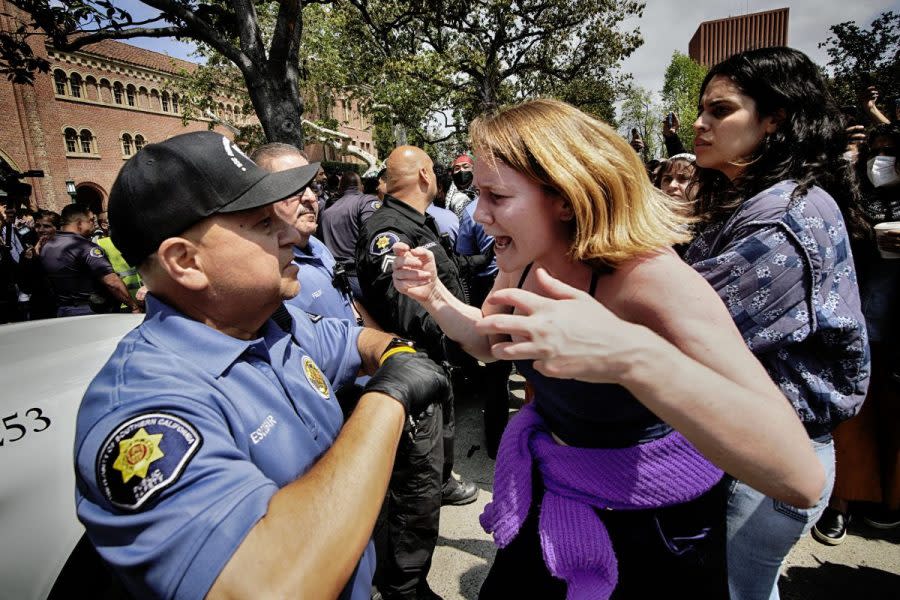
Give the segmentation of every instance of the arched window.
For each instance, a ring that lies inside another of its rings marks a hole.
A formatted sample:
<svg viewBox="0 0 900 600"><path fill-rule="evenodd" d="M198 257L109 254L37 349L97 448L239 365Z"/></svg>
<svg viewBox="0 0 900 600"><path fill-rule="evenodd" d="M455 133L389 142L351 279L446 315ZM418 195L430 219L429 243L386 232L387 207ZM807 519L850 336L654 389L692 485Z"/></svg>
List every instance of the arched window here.
<svg viewBox="0 0 900 600"><path fill-rule="evenodd" d="M98 84L96 79L92 76L87 76L84 81L85 88L84 93L84 98L92 100L100 100Z"/></svg>
<svg viewBox="0 0 900 600"><path fill-rule="evenodd" d="M145 138L139 134L135 136L134 140L135 152L140 151L144 147L145 143Z"/></svg>
<svg viewBox="0 0 900 600"><path fill-rule="evenodd" d="M121 83L117 82L113 85L114 99L115 104L123 104L123 97L124 89Z"/></svg>
<svg viewBox="0 0 900 600"><path fill-rule="evenodd" d="M78 153L78 136L77 131L71 128L67 128L64 132L66 148L66 153Z"/></svg>
<svg viewBox="0 0 900 600"><path fill-rule="evenodd" d="M128 106L135 106L136 102L135 98L136 94L136 90L134 85L129 84L126 88L126 97Z"/></svg>
<svg viewBox="0 0 900 600"><path fill-rule="evenodd" d="M138 90L138 94L139 100L138 105L143 108L150 108L149 101L149 93L147 89L142 85Z"/></svg>
<svg viewBox="0 0 900 600"><path fill-rule="evenodd" d="M169 101L170 97L168 93L169 92L163 92L161 98L162 105L162 109L165 113L169 111Z"/></svg>
<svg viewBox="0 0 900 600"><path fill-rule="evenodd" d="M54 77L56 94L64 96L67 92L67 77L64 71L60 70L56 70L54 73Z"/></svg>
<svg viewBox="0 0 900 600"><path fill-rule="evenodd" d="M80 141L81 151L86 154L94 154L94 139L92 134L88 129L83 129L80 133Z"/></svg>
<svg viewBox="0 0 900 600"><path fill-rule="evenodd" d="M173 95L172 98L172 112L177 113L179 112L179 100L178 95Z"/></svg>
<svg viewBox="0 0 900 600"><path fill-rule="evenodd" d="M123 155L127 157L133 155L132 137L126 133L122 137L122 143Z"/></svg>
<svg viewBox="0 0 900 600"><path fill-rule="evenodd" d="M72 97L77 98L81 98L82 94L82 81L81 76L76 73L71 75L70 82L70 92Z"/></svg>
<svg viewBox="0 0 900 600"><path fill-rule="evenodd" d="M110 82L107 78L102 78L99 83L100 92L99 93L98 100L102 102L108 103L112 101L111 86Z"/></svg>
<svg viewBox="0 0 900 600"><path fill-rule="evenodd" d="M150 94L150 103L149 107L153 110L160 110L161 108L160 98L158 90L154 89L151 89Z"/></svg>

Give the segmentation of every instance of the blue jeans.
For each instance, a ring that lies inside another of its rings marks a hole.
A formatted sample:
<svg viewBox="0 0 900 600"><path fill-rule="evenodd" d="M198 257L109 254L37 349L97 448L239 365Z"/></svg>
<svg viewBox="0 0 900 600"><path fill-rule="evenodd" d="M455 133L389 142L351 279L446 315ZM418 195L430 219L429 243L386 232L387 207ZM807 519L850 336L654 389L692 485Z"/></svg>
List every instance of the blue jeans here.
<svg viewBox="0 0 900 600"><path fill-rule="evenodd" d="M84 304L86 305L62 306L59 307L57 313L57 317L82 316L96 314L91 308L90 305Z"/></svg>
<svg viewBox="0 0 900 600"><path fill-rule="evenodd" d="M798 508L768 497L739 481L733 481L727 507L727 531L726 550L730 596L732 600L780 600L777 584L782 562L797 541L811 529L828 503L834 483L835 473L834 444L830 439L826 442L812 442L814 450L825 470L826 484L818 502L814 507L807 509Z"/></svg>

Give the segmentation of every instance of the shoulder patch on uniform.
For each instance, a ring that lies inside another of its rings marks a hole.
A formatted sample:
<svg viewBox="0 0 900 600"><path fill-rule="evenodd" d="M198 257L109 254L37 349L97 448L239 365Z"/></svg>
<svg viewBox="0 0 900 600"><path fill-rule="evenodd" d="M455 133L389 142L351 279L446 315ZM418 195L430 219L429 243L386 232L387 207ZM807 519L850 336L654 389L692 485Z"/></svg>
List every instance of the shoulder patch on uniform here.
<svg viewBox="0 0 900 600"><path fill-rule="evenodd" d="M92 247L90 251L90 255L95 257L100 258L104 256L104 254L101 248L94 246L96 247Z"/></svg>
<svg viewBox="0 0 900 600"><path fill-rule="evenodd" d="M309 383L322 397L326 399L330 397L330 390L325 376L310 356L303 356L302 361L303 371Z"/></svg>
<svg viewBox="0 0 900 600"><path fill-rule="evenodd" d="M140 509L163 490L176 482L193 456L202 444L202 437L192 425L182 418L163 413L148 413L133 418L121 424L109 435L100 448L96 461L96 479L102 493L115 506L122 509L135 511Z"/></svg>
<svg viewBox="0 0 900 600"><path fill-rule="evenodd" d="M316 314L308 312L306 312L306 313L309 318L311 322L316 323L322 320L323 316L321 315Z"/></svg>
<svg viewBox="0 0 900 600"><path fill-rule="evenodd" d="M375 210L379 209L382 205L382 201L378 200L375 200L370 203L371 208L375 209Z"/></svg>
<svg viewBox="0 0 900 600"><path fill-rule="evenodd" d="M389 230L377 233L373 238L370 244L369 253L375 256L380 256L389 253L394 243L400 241L399 234Z"/></svg>

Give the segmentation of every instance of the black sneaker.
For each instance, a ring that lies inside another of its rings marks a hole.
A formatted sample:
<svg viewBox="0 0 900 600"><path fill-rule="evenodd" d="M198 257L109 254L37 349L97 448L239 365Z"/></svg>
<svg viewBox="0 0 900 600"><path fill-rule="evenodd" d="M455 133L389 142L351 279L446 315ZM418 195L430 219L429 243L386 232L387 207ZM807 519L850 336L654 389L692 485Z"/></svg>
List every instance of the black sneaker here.
<svg viewBox="0 0 900 600"><path fill-rule="evenodd" d="M813 526L812 533L813 537L818 541L826 545L835 546L841 544L845 539L850 516L828 506L823 512L817 523Z"/></svg>
<svg viewBox="0 0 900 600"><path fill-rule="evenodd" d="M887 530L897 528L900 524L900 510L889 510L884 505L878 504L868 509L864 512L863 519L865 523L874 528Z"/></svg>
<svg viewBox="0 0 900 600"><path fill-rule="evenodd" d="M458 480L452 476L444 482L442 489L442 494L441 505L464 505L472 503L477 499L479 491L474 483L466 480Z"/></svg>
<svg viewBox="0 0 900 600"><path fill-rule="evenodd" d="M420 584L417 588L416 593L416 600L445 600L441 596L434 592L426 582L424 584Z"/></svg>

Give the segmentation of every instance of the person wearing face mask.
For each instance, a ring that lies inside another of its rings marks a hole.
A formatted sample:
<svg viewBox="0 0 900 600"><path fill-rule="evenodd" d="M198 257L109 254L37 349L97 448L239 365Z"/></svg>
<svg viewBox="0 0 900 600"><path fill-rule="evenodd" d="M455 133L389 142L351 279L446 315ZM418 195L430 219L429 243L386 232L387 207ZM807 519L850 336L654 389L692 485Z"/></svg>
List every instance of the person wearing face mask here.
<svg viewBox="0 0 900 600"><path fill-rule="evenodd" d="M702 275L720 295L746 343L793 406L826 473L826 484L815 507L806 508L779 501L736 478L730 489L727 512L727 550L729 589L732 600L777 600L779 568L793 545L811 529L828 502L834 477L833 428L859 411L868 386L870 364L865 320L862 313L851 241L865 236L866 227L858 212L858 195L850 165L843 157L847 142L846 127L815 63L796 49L777 47L741 52L712 67L702 84L694 147L698 169L697 236L684 253L684 260Z"/></svg>
<svg viewBox="0 0 900 600"><path fill-rule="evenodd" d="M886 257L879 251L900 252L900 231L887 231L876 240L873 236L861 241L854 249L859 271L861 301L869 334L872 359L872 380L862 409L856 417L842 424L835 432L835 444L837 471L834 489L828 507L813 529L814 538L828 546L843 543L850 518L849 501L861 503L861 515L868 525L886 530L900 526L900 421L900 368L897 339L900 334L900 320L895 316L900 297L900 259ZM900 127L888 124L875 127L860 150L857 172L863 197L862 209L870 225L900 220L900 179L896 158L900 144Z"/></svg>
<svg viewBox="0 0 900 600"><path fill-rule="evenodd" d="M456 214L457 218L461 219L466 206L478 197L478 191L473 185L473 176L474 160L469 155L463 154L455 159L451 167L453 186L447 193L447 198L446 202L447 208L451 210Z"/></svg>

